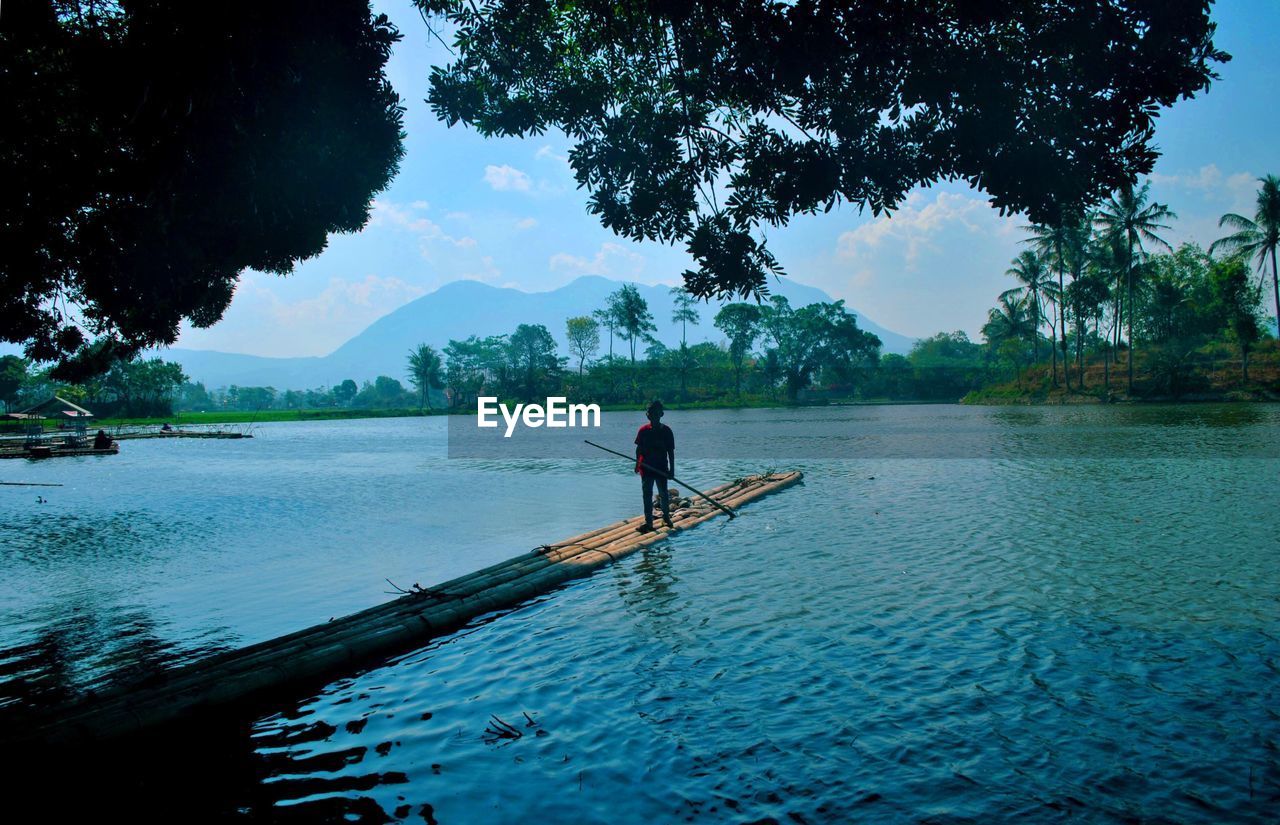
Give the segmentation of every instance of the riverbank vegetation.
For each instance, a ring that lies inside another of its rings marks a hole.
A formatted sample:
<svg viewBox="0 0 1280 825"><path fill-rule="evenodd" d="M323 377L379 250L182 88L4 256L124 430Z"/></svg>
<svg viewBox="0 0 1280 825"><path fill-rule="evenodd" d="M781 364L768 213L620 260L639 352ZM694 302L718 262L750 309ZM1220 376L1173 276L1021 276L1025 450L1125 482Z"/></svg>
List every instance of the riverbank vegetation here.
<svg viewBox="0 0 1280 825"><path fill-rule="evenodd" d="M713 317L682 287L671 288L669 307L651 307L632 285L624 285L591 313L564 319L567 355L543 324L518 324L510 334L451 340L441 350L423 343L406 354L404 379L384 375L358 385L352 378L309 390L236 385L211 389L187 380L180 366L161 359L118 361L98 377L70 385L12 355L0 360L0 398L10 410L58 394L108 417L161 419L196 411L230 421L256 415L261 420L469 411L480 396L528 402L555 395L621 409L655 398L690 407L885 401L901 402L1050 403L1156 399L1272 399L1280 397L1280 351L1269 329L1263 285L1277 289L1277 247L1280 236L1280 180L1262 177L1254 218L1225 214L1220 224L1230 232L1206 249L1190 243L1172 249L1163 236L1176 216L1170 207L1150 201L1147 185L1122 188L1098 209L1055 224L1032 224L1022 249L1006 271L1013 285L998 296L976 342L963 332L943 332L917 341L908 355L882 354L880 344L839 301L794 307L783 297L724 305ZM681 331L678 342L655 339L654 312L668 312ZM690 328L714 327L720 340L688 343Z"/></svg>
<svg viewBox="0 0 1280 825"><path fill-rule="evenodd" d="M1001 294L982 331L988 347L1016 364L1014 381L986 387L968 396L969 400L1073 398L1275 397L1280 392L1271 327L1276 321L1267 317L1263 286L1269 279L1276 313L1280 317L1280 285L1277 281L1277 247L1280 242L1280 179L1271 174L1260 179L1254 219L1228 213L1219 225L1233 231L1213 243L1207 251L1190 242L1173 249L1163 237L1176 214L1166 206L1149 200L1148 186L1123 187L1096 211L1078 213L1054 225L1030 225L1027 245L1007 271L1017 285ZM1046 381L1038 380L1043 349L1049 361ZM1029 376L1017 364L1030 358Z"/></svg>

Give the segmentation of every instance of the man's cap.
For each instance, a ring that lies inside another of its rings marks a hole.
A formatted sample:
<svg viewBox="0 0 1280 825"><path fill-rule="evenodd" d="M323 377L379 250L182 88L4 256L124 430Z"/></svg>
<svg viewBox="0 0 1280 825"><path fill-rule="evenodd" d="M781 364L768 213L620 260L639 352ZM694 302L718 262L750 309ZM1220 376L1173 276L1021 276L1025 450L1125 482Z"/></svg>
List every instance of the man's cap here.
<svg viewBox="0 0 1280 825"><path fill-rule="evenodd" d="M660 414L664 412L664 406L660 400L654 400L647 409L647 414L651 414L656 412Z"/></svg>

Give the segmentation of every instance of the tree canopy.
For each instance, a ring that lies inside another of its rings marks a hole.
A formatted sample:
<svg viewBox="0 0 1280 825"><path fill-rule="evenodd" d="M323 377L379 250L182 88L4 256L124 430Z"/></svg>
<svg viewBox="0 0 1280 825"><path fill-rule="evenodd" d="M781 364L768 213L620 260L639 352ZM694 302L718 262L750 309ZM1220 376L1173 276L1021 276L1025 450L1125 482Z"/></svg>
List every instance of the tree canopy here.
<svg viewBox="0 0 1280 825"><path fill-rule="evenodd" d="M583 371L586 359L595 354L599 347L600 338L599 333L599 324L592 316L579 316L566 319L566 336L571 352L579 358L579 376Z"/></svg>
<svg viewBox="0 0 1280 825"><path fill-rule="evenodd" d="M0 92L7 103L0 154L0 174L9 192L0 211L0 339L23 344L30 358L57 362L62 377L85 376L145 347L174 342L183 319L203 328L221 319L242 269L287 274L298 261L320 253L329 233L357 231L367 222L370 198L390 181L402 156L402 108L383 71L398 33L384 16L372 17L366 0L314 4L296 0L268 3L174 3L163 0L122 0L117 3L21 0L6 4L0 26Z"/></svg>
<svg viewBox="0 0 1280 825"><path fill-rule="evenodd" d="M579 184L590 191L589 209L611 230L629 238L685 243L698 268L684 273L687 288L699 297L766 293L766 275L783 271L764 243L763 229L847 201L878 214L895 208L914 186L958 178L984 189L1000 210L1024 212L1036 223L1053 224L1150 170L1158 153L1150 145L1158 110L1208 87L1215 64L1231 59L1214 45L1209 0L861 0L857 3L765 0L579 0L573 3L518 0L414 0L430 22L444 20L455 29L454 61L433 70L429 100L442 121L467 123L489 136L528 136L559 128L575 143L568 157Z"/></svg>
<svg viewBox="0 0 1280 825"><path fill-rule="evenodd" d="M432 387L441 385L443 378L443 362L439 353L432 346L421 344L410 351L408 358L409 375L411 382L419 392L420 400L420 406L430 407L430 391Z"/></svg>
<svg viewBox="0 0 1280 825"><path fill-rule="evenodd" d="M635 364L637 344L642 340L648 339L656 329L653 317L646 301L633 284L625 284L609 298L609 310L615 313L616 330L629 342L632 363Z"/></svg>
<svg viewBox="0 0 1280 825"><path fill-rule="evenodd" d="M510 337L507 346L512 376L518 376L521 380L522 397L527 401L532 401L539 397L541 389L550 383L560 371L562 364L556 353L556 341L544 324L520 324Z"/></svg>
<svg viewBox="0 0 1280 825"><path fill-rule="evenodd" d="M1235 230L1233 234L1215 241L1210 248L1210 252L1217 250L1229 251L1247 257L1251 256L1255 259L1259 270L1263 271L1267 256L1271 258L1271 276L1277 323L1280 323L1280 270L1277 263L1277 251L1280 247L1280 178L1272 174L1258 179L1262 185L1257 194L1257 208L1254 220L1232 213L1223 215L1218 225Z"/></svg>
<svg viewBox="0 0 1280 825"><path fill-rule="evenodd" d="M774 296L768 304L760 308L760 330L771 345L765 357L774 359L785 383L788 398L794 399L800 391L809 385L815 372L825 365L844 378L860 363L877 360L882 341L878 337L857 327L856 318L844 308L843 301L811 304L794 310L783 296Z"/></svg>

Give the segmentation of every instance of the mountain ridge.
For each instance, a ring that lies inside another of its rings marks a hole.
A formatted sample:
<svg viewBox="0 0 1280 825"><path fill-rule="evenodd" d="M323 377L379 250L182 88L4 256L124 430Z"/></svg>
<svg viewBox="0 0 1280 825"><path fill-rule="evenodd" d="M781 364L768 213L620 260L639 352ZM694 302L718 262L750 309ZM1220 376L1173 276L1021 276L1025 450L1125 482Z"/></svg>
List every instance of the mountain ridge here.
<svg viewBox="0 0 1280 825"><path fill-rule="evenodd" d="M384 374L404 381L408 351L425 342L441 351L450 339L511 333L519 323L545 324L564 354L568 352L563 329L566 318L588 314L604 305L607 296L626 283L597 275L584 275L556 289L533 293L468 279L453 281L380 317L325 356L275 357L175 348L156 351L160 357L181 363L189 378L212 388L231 385L302 389L332 385L350 377L358 383ZM635 284L654 315L658 339L670 345L679 341L680 327L671 321L669 286ZM771 294L781 294L795 306L834 300L822 290L779 277L771 287ZM714 301L698 305L701 323L688 329L688 342L721 341L724 337L710 322L724 301ZM859 327L880 336L885 352L907 353L914 340L880 326L850 308L857 315ZM602 352L608 351L607 332L602 335Z"/></svg>

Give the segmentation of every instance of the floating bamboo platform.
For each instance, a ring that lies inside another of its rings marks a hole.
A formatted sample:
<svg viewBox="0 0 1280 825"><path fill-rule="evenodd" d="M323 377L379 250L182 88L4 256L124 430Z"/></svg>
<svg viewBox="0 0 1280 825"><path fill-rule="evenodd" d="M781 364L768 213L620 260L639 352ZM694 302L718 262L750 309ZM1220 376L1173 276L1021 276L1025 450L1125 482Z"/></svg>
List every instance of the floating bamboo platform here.
<svg viewBox="0 0 1280 825"><path fill-rule="evenodd" d="M141 432L122 432L112 436L117 440L153 439L158 438L191 438L214 439L232 439L253 438L252 434L239 432L223 431L190 431L175 430L168 432L159 431Z"/></svg>
<svg viewBox="0 0 1280 825"><path fill-rule="evenodd" d="M29 459L36 460L61 457L87 456L94 455L113 455L119 453L119 447L115 445L102 449L97 449L90 447L70 447L58 444L54 444L14 450L0 450L0 458L11 459Z"/></svg>
<svg viewBox="0 0 1280 825"><path fill-rule="evenodd" d="M310 628L153 675L140 682L119 686L52 711L20 736L49 745L71 745L139 733L170 723L196 720L221 711L252 706L253 702L339 674L422 645L426 640L456 630L480 615L512 608L571 579L584 575L722 513L708 502L689 498L672 510L673 527L638 533L640 515L566 539L430 588L416 588L404 596L375 607ZM743 478L708 491L707 495L731 509L801 481L799 471Z"/></svg>

